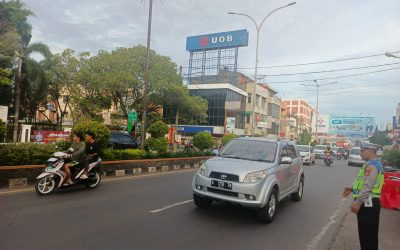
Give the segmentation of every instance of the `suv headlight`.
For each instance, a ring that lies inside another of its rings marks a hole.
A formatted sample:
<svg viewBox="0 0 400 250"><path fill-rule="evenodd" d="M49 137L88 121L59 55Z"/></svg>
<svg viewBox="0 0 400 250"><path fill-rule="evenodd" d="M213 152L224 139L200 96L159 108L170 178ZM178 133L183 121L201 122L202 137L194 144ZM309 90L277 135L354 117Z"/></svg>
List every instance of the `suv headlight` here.
<svg viewBox="0 0 400 250"><path fill-rule="evenodd" d="M207 177L207 170L206 172L207 169L205 164L204 163L200 166L199 171L199 173L202 175Z"/></svg>
<svg viewBox="0 0 400 250"><path fill-rule="evenodd" d="M263 180L266 176L266 170L262 170L262 171L253 172L246 175L244 179L243 183L255 183Z"/></svg>

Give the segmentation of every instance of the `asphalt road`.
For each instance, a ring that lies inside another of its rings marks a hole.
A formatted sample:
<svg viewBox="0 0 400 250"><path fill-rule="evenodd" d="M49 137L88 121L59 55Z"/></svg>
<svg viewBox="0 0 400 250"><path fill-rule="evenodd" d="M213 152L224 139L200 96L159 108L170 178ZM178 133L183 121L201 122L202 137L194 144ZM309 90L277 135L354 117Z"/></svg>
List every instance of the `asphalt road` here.
<svg viewBox="0 0 400 250"><path fill-rule="evenodd" d="M196 208L192 201L191 183L194 170L149 176L121 178L102 182L98 189L88 190L82 187L66 190L43 197L39 197L32 191L0 194L0 249L7 249L175 249L242 249L297 250L328 249L348 208L350 200L344 200L341 196L342 188L351 183L358 169L357 167L348 167L346 161L337 159L332 167L324 167L318 159L316 166L304 166L306 175L304 196L301 202L293 202L289 199L284 200L280 206L273 224L263 224L257 221L253 210L232 205L215 203L210 209L202 210Z"/></svg>

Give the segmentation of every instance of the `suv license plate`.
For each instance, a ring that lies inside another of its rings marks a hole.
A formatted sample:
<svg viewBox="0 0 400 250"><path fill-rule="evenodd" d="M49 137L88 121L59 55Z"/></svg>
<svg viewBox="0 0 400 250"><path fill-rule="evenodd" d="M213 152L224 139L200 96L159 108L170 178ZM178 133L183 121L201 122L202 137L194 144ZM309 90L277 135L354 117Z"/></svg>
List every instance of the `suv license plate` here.
<svg viewBox="0 0 400 250"><path fill-rule="evenodd" d="M221 188L227 189L231 190L232 188L232 183L222 181L212 180L211 181L211 186Z"/></svg>

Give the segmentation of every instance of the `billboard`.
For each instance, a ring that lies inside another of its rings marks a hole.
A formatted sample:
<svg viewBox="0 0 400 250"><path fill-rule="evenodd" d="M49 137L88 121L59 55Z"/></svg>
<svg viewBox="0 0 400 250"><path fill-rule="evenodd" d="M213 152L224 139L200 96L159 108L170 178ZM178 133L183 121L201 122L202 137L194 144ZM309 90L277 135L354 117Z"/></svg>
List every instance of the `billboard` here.
<svg viewBox="0 0 400 250"><path fill-rule="evenodd" d="M243 30L239 30L217 33L209 34L194 36L187 37L186 46L186 51L191 51L208 50L226 48L248 46L248 33L246 29Z"/></svg>
<svg viewBox="0 0 400 250"><path fill-rule="evenodd" d="M57 142L59 140L70 140L70 132L59 131L41 130L35 130L33 131L34 137L34 141L35 143L44 144L49 144Z"/></svg>
<svg viewBox="0 0 400 250"><path fill-rule="evenodd" d="M318 128L318 134L328 134L329 130L329 115L323 114L319 114L318 119L318 121L316 121L316 116L314 115L313 117L311 127L312 125L312 132L315 133L316 131L316 125Z"/></svg>
<svg viewBox="0 0 400 250"><path fill-rule="evenodd" d="M329 128L329 134L340 137L363 138L369 137L373 135L377 126L376 124L375 117L371 116L341 116L331 115L329 121L330 130Z"/></svg>
<svg viewBox="0 0 400 250"><path fill-rule="evenodd" d="M226 132L229 133L233 133L235 128L235 117L226 117Z"/></svg>
<svg viewBox="0 0 400 250"><path fill-rule="evenodd" d="M0 120L3 120L1 121L7 123L8 119L7 120L8 116L8 106L0 106Z"/></svg>
<svg viewBox="0 0 400 250"><path fill-rule="evenodd" d="M207 126L194 126L186 125L188 126L180 125L178 127L178 132L187 134L187 133L191 134L195 134L199 132L203 132L206 131L212 134L214 131L213 127Z"/></svg>

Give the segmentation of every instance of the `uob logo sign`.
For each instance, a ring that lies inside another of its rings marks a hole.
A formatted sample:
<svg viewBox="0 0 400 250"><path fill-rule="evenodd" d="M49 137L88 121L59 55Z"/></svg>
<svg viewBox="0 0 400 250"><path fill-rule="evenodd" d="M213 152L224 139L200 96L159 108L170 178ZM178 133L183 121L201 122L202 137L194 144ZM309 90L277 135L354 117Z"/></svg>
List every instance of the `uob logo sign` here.
<svg viewBox="0 0 400 250"><path fill-rule="evenodd" d="M208 45L209 39L210 37L211 41L211 44L225 43L229 43L233 41L233 36L231 35L225 35L227 36L222 35L220 36L215 36L209 37L205 36L201 37L200 41L200 45L203 47L206 47Z"/></svg>

